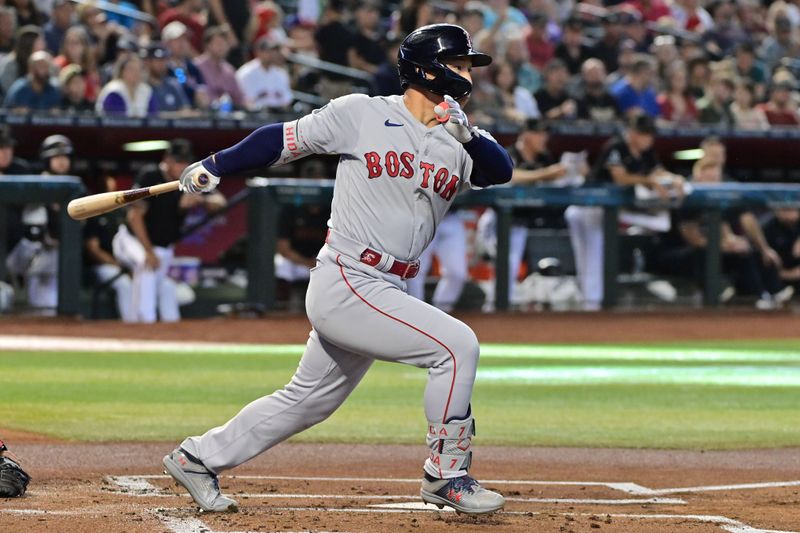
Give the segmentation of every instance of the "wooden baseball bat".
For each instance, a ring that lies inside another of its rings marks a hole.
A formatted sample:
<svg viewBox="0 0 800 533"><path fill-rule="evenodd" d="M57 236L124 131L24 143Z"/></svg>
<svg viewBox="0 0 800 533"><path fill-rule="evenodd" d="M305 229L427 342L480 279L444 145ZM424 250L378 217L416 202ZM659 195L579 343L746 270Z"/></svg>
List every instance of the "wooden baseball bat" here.
<svg viewBox="0 0 800 533"><path fill-rule="evenodd" d="M68 214L75 220L82 220L109 212L142 199L151 197L179 190L179 179L155 185L150 187L102 193L87 196L70 201L67 207ZM208 183L208 178L204 173L195 179L197 185L201 187Z"/></svg>

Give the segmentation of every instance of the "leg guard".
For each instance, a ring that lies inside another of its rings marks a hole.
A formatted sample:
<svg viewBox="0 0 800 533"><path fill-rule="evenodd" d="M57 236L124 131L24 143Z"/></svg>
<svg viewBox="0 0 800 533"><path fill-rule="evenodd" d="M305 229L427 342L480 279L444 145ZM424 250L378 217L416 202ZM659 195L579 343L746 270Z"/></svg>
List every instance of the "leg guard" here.
<svg viewBox="0 0 800 533"><path fill-rule="evenodd" d="M430 456L425 463L424 469L427 474L438 479L449 479L464 476L470 467L472 455L471 446L471 439L475 432L475 424L470 411L464 419L451 419L446 423L429 422L428 428L427 443L431 450Z"/></svg>

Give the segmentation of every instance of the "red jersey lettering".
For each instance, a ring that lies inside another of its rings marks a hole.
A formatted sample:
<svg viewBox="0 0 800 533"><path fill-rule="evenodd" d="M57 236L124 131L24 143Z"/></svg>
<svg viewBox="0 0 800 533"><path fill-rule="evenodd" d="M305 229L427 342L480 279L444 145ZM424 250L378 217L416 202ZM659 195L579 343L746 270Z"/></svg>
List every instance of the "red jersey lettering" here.
<svg viewBox="0 0 800 533"><path fill-rule="evenodd" d="M397 177L399 172L399 160L398 155L395 151L390 151L386 154L385 161L385 165L387 174L391 177Z"/></svg>
<svg viewBox="0 0 800 533"><path fill-rule="evenodd" d="M403 166L400 176L408 179L412 178L414 174L414 170L412 166L414 159L414 154L407 152L403 152L400 156L400 160Z"/></svg>
<svg viewBox="0 0 800 533"><path fill-rule="evenodd" d="M364 154L365 159L369 175L368 174L369 179L373 179L378 177L382 175L381 159L378 153L373 151Z"/></svg>
<svg viewBox="0 0 800 533"><path fill-rule="evenodd" d="M419 165L423 172L423 176L421 184L421 188L428 188L428 184L430 177L431 172L435 169L433 164L421 161Z"/></svg>

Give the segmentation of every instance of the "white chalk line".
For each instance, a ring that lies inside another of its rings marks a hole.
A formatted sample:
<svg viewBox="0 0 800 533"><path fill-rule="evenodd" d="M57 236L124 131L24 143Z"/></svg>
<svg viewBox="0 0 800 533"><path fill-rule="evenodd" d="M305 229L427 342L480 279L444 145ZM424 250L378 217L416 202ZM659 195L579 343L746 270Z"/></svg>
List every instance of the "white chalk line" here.
<svg viewBox="0 0 800 533"><path fill-rule="evenodd" d="M666 494L706 492L736 490L753 490L767 488L776 488L800 486L800 480L794 480L723 485L712 485L655 489L629 482L568 481L491 479L480 481L484 485L492 484L505 485L522 485L606 487L631 494L646 496L657 496ZM352 482L401 483L420 484L420 478L336 477L318 476L314 477L290 476L234 475L224 477L232 479L275 481L307 481ZM148 490L158 489L144 480L150 479L170 479L169 475L138 475L136 476L109 476L107 480L117 484L128 484L123 488L137 489L139 483L145 483L144 489Z"/></svg>
<svg viewBox="0 0 800 533"><path fill-rule="evenodd" d="M506 501L521 503L564 503L594 505L624 505L647 504L682 505L687 504L684 500L677 498L661 498L657 497L630 499L574 498L537 498L507 497ZM153 485L146 479L172 479L166 475L151 475L147 476L107 476L107 481L118 486L121 490L116 492L139 496L158 497L172 497L177 496ZM248 498L277 499L332 499L371 500L418 499L419 495L391 495L303 494L271 492L269 493L237 493L237 497ZM294 480L315 480L319 481L344 480L350 481L357 480L374 480L370 478L305 478L290 476L284 476L279 479ZM232 476L231 479L254 479L263 480L270 479L275 480L276 476ZM584 486L579 482L549 482L541 481L536 484L545 485L553 484L560 485L575 485ZM505 481L490 480L486 483L506 484ZM418 479L413 480L402 480L403 483L412 482L419 483ZM604 486L608 487L612 484L593 483L597 486ZM613 484L617 491L619 485L627 487L629 484ZM525 479L518 482L532 483ZM189 497L185 493L179 496Z"/></svg>

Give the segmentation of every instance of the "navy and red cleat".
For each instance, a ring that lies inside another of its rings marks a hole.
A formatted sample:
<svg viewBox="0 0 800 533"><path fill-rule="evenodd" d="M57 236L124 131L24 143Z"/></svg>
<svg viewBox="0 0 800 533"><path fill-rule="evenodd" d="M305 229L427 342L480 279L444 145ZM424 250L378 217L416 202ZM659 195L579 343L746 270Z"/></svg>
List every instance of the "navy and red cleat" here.
<svg viewBox="0 0 800 533"><path fill-rule="evenodd" d="M461 513L470 514L478 514L491 513L502 509L505 503L504 497L498 493L483 488L475 479L468 475L450 479L436 479L426 474L422 482L422 487L420 493L424 502L433 504L440 508L448 506Z"/></svg>

